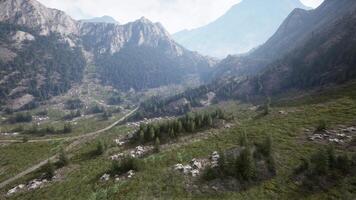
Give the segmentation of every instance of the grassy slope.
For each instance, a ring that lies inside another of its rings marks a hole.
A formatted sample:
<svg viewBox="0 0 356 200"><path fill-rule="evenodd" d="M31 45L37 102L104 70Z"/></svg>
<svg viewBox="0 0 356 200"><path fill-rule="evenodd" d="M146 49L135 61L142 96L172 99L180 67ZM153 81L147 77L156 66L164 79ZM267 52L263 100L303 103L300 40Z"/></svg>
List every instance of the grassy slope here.
<svg viewBox="0 0 356 200"><path fill-rule="evenodd" d="M330 190L314 194L302 193L296 185L289 178L294 168L298 165L301 158L307 156L318 149L320 145L307 141L303 129L315 127L320 119L326 119L332 126L340 124L350 124L356 121L356 87L354 85L320 95L310 96L290 101L286 101L273 108L273 112L269 116L259 117L257 113L248 109L248 105L230 103L223 106L235 112L239 123L232 130L220 130L219 138L215 137L182 146L162 152L144 159L144 168L130 181L115 183L99 184L97 180L111 166L107 158L110 153L99 157L89 157L90 153L95 147L95 143L88 144L79 151L71 164L78 167L71 171L63 182L56 183L42 189L17 195L10 199L125 199L352 199L356 198L356 177L345 178L340 184ZM207 157L211 152L220 148L224 149L236 145L238 136L241 131L246 131L250 138L256 140L262 140L266 134L272 134L275 146L278 174L274 179L267 181L244 192L232 192L214 195L200 194L191 194L184 191L184 181L181 176L171 172L170 167L179 162L179 156L185 162L198 157ZM101 137L108 140L119 134L126 133L119 128ZM281 110L287 111L289 115L282 115L277 112Z"/></svg>

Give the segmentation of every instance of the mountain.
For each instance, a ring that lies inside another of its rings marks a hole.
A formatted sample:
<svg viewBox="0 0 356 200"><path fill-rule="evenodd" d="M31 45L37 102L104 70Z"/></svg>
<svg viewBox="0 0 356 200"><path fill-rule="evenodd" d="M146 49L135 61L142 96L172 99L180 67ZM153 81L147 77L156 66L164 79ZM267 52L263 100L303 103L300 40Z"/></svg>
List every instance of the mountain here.
<svg viewBox="0 0 356 200"><path fill-rule="evenodd" d="M265 59L269 60L268 64L262 67L257 75L251 76L234 83L233 89L231 89L231 82L225 84L230 86L230 96L240 98L250 98L254 96L268 96L291 90L301 90L319 87L326 87L333 84L343 83L356 78L356 58L356 39L355 29L356 21L356 1L342 0L337 1L327 0L316 9L309 11L298 9L294 10L283 23L275 34L263 45L246 58L235 58L235 61L243 59ZM248 68L248 66L241 65L241 62L231 62L234 63L224 69L231 69L229 70Z"/></svg>
<svg viewBox="0 0 356 200"><path fill-rule="evenodd" d="M185 47L203 54L218 57L225 57L230 54L237 54L244 53L264 43L269 37L273 35L283 21L294 8L301 8L308 9L298 0L271 0L267 1L255 0L244 0L240 3L235 5L225 14L213 22L205 26L191 30L184 30L173 35L174 39Z"/></svg>
<svg viewBox="0 0 356 200"><path fill-rule="evenodd" d="M340 85L356 79L356 1L342 0L337 1L327 0L316 9L308 11L300 9L295 9L282 24L278 30L266 43L249 54L244 56L230 56L220 62L213 72L215 76L212 82L195 89L190 90L170 98L162 99L153 99L144 103L139 112L135 117L139 118L159 116L163 114L168 115L182 114L188 106L197 107L221 100L228 100L235 99L247 101L264 101L268 95L274 97L289 92L303 92L307 90L316 90Z"/></svg>
<svg viewBox="0 0 356 200"><path fill-rule="evenodd" d="M136 90L158 87L164 85L175 83L181 83L184 79L190 75L201 75L207 73L214 62L193 52L188 51L173 41L171 37L161 24L152 22L145 18L142 18L137 21L120 26L112 24L97 24L87 23L81 24L81 33L84 46L86 50L94 53L95 57L95 65L97 66L98 72L105 84L113 85L121 89L127 90L132 88Z"/></svg>
<svg viewBox="0 0 356 200"><path fill-rule="evenodd" d="M101 16L103 17L98 17L90 19L85 19L79 20L83 22L99 23L106 23L119 24L121 24L112 17L110 16Z"/></svg>
<svg viewBox="0 0 356 200"><path fill-rule="evenodd" d="M128 90L132 88L136 90L141 90L169 84L181 83L191 76L200 77L206 74L216 62L187 50L175 42L161 24L152 22L144 18L124 25L109 23L97 23L76 21L61 11L47 8L34 0L6 0L0 2L0 23L1 27L0 48L0 73L1 103L16 109L21 108L33 102L41 101L66 92L75 84L81 83L88 66L94 70L95 76L99 79L101 84L112 86L121 90Z"/></svg>

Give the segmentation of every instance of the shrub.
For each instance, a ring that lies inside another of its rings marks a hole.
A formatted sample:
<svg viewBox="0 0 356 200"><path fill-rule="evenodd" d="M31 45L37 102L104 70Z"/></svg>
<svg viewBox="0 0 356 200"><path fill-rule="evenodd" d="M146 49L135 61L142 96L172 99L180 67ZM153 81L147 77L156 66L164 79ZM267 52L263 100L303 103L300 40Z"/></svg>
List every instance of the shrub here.
<svg viewBox="0 0 356 200"><path fill-rule="evenodd" d="M73 132L72 131L72 127L70 123L66 123L63 128L63 131L61 131L65 134Z"/></svg>
<svg viewBox="0 0 356 200"><path fill-rule="evenodd" d="M105 152L107 147L106 144L101 141L100 140L97 144L96 149L95 151L96 155L101 155Z"/></svg>
<svg viewBox="0 0 356 200"><path fill-rule="evenodd" d="M54 177L55 173L55 168L53 164L49 159L46 165L45 165L43 169L44 169L44 178L51 180Z"/></svg>
<svg viewBox="0 0 356 200"><path fill-rule="evenodd" d="M59 159L58 163L59 167L63 167L68 165L69 163L69 159L66 154L63 148L61 148L59 152Z"/></svg>
<svg viewBox="0 0 356 200"><path fill-rule="evenodd" d="M316 130L319 131L325 131L327 128L327 122L324 120L320 120L318 123Z"/></svg>

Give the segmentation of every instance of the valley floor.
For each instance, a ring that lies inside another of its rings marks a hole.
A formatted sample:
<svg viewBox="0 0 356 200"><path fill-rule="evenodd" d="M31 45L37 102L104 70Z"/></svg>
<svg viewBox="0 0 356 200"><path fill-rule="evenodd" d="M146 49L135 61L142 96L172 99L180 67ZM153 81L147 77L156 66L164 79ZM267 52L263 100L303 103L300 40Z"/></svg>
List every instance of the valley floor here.
<svg viewBox="0 0 356 200"><path fill-rule="evenodd" d="M234 113L235 119L232 126L219 129L213 129L194 135L181 138L175 143L162 145L161 151L142 158L139 169L133 178L125 180L101 182L100 177L107 172L111 165L110 156L131 149L125 149L114 144L113 140L124 137L131 129L124 125L114 127L97 137L94 142L83 143L79 148L71 152L73 156L69 166L63 168L60 179L50 183L39 189L17 193L11 196L6 196L7 191L17 185L38 177L41 172L32 173L18 180L1 190L1 199L61 199L65 200L72 199L190 199L318 199L356 199L356 175L351 175L342 179L335 185L322 191L304 192L292 177L293 171L300 163L301 159L309 156L322 147L328 145L327 141L323 143L310 140L311 131L317 127L320 120L325 120L330 129L340 126L350 127L356 125L356 85L348 85L343 88L306 96L296 99L285 101L273 101L271 113L265 116L252 105L235 102L226 102L215 106ZM222 149L227 149L237 146L239 137L242 132L246 132L249 139L256 141L261 141L268 135L272 135L276 160L277 174L274 178L262 182L243 191L212 192L202 192L199 188L194 186L195 182L171 169L176 163L187 163L194 158L207 158L212 152ZM6 152L16 157L25 147L29 152L36 144L27 143L25 144L9 144L0 148L0 152L7 148L20 149ZM339 152L356 152L356 144L354 143L337 144L335 149ZM98 141L105 141L109 147L103 155L95 156L91 153L95 150ZM47 150L55 148L59 145L55 141L50 147L43 144L43 148L37 151L51 152ZM4 180L6 169L0 177ZM39 154L45 159L47 154Z"/></svg>

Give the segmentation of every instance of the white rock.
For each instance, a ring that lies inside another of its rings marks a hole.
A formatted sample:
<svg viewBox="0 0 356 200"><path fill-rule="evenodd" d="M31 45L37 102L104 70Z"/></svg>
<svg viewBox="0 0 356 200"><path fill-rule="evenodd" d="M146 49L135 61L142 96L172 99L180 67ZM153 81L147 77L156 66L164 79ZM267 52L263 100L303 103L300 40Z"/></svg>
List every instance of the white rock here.
<svg viewBox="0 0 356 200"><path fill-rule="evenodd" d="M38 180L35 179L35 180L30 181L29 185L28 183L28 190L33 190L38 188L43 184L42 181Z"/></svg>
<svg viewBox="0 0 356 200"><path fill-rule="evenodd" d="M194 159L191 161L191 165L193 169L201 169L202 167L202 163L197 160L198 159Z"/></svg>
<svg viewBox="0 0 356 200"><path fill-rule="evenodd" d="M185 165L183 168L183 172L184 174L188 174L192 171L192 167L189 165Z"/></svg>
<svg viewBox="0 0 356 200"><path fill-rule="evenodd" d="M108 181L110 179L110 175L108 174L104 174L100 179L100 181Z"/></svg>
<svg viewBox="0 0 356 200"><path fill-rule="evenodd" d="M7 196L9 196L20 191L22 189L24 189L25 185L23 184L21 184L11 189L7 192Z"/></svg>
<svg viewBox="0 0 356 200"><path fill-rule="evenodd" d="M198 169L193 169L195 170L191 170L191 175L192 177L196 177L199 176L200 173Z"/></svg>
<svg viewBox="0 0 356 200"><path fill-rule="evenodd" d="M183 171L184 166L181 164L177 164L174 166L174 170L179 171Z"/></svg>
<svg viewBox="0 0 356 200"><path fill-rule="evenodd" d="M129 175L126 177L131 178L135 175L135 174L134 170L130 170L127 174Z"/></svg>

